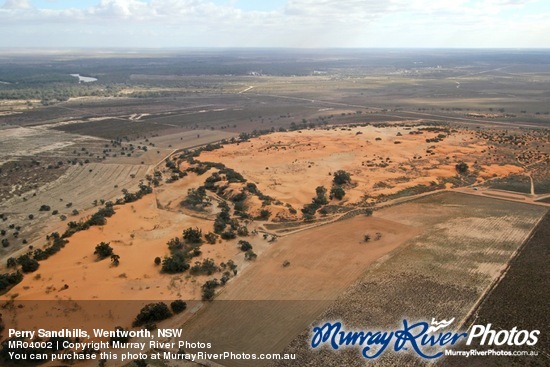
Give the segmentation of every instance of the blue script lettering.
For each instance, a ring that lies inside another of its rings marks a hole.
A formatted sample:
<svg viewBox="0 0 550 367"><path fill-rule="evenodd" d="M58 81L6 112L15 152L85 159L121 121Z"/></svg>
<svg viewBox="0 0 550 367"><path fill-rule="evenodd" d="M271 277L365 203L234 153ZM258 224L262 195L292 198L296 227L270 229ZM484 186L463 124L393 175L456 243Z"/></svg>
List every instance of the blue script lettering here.
<svg viewBox="0 0 550 367"><path fill-rule="evenodd" d="M432 359L440 357L444 353L441 351L431 354L425 353L422 348L426 346L431 347L438 346L442 347L448 344L453 345L462 337L467 337L466 333L448 333L431 334L427 333L430 325L426 322L418 322L414 324L409 324L407 320L403 320L403 330L385 332L381 331L343 331L341 322L336 322L332 323L328 322L321 326L317 326L313 328L313 334L311 342L311 347L316 348L322 344L329 344L333 350L337 350L343 346L362 346L362 357L369 359L373 359L378 357L386 350L394 339L393 351L398 352L402 350L408 350L409 346L421 357L427 359Z"/></svg>

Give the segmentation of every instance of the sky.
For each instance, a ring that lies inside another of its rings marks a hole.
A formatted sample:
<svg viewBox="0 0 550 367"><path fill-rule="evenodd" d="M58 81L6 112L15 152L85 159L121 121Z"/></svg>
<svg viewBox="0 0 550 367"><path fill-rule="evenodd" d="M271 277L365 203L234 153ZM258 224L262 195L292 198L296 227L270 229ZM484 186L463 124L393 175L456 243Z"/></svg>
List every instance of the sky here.
<svg viewBox="0 0 550 367"><path fill-rule="evenodd" d="M122 48L253 47L332 48L550 48L550 0L228 0L0 0L0 47L9 48Z"/></svg>

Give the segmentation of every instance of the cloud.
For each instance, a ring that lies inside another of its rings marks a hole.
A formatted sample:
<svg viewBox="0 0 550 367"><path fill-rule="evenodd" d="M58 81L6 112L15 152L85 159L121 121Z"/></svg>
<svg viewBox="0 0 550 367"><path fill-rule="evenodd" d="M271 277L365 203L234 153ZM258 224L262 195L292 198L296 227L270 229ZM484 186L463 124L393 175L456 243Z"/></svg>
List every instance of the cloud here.
<svg viewBox="0 0 550 367"><path fill-rule="evenodd" d="M448 47L452 41L464 47L475 47L489 39L495 47L518 47L507 43L507 35L513 30L517 33L508 38L528 47L534 46L530 40L536 40L536 45L549 47L550 39L542 33L549 29L542 20L533 18L535 13L524 12L524 8L540 6L541 2L534 0L386 0L287 0L285 6L272 11L256 11L240 9L238 1L215 2L211 0L98 0L95 5L83 8L47 9L32 7L28 0L7 0L0 9L0 29L11 32L13 38L0 40L0 47L33 32L52 43L66 44L70 42L79 44L78 39L114 46L225 46L324 47L405 47ZM516 12L513 19L504 17L507 9Z"/></svg>
<svg viewBox="0 0 550 367"><path fill-rule="evenodd" d="M15 10L29 9L33 7L32 6L29 1L30 0L6 0L4 4L2 5L2 9Z"/></svg>

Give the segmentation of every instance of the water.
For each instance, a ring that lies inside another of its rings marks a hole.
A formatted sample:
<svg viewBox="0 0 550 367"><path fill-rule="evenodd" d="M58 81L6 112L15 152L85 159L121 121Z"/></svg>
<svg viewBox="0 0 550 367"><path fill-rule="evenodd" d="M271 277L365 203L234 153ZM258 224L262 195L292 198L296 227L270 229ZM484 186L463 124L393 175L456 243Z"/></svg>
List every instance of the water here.
<svg viewBox="0 0 550 367"><path fill-rule="evenodd" d="M79 74L70 74L71 76L76 77L79 79L79 82L83 82L86 83L90 82L94 82L98 80L97 78L82 76Z"/></svg>

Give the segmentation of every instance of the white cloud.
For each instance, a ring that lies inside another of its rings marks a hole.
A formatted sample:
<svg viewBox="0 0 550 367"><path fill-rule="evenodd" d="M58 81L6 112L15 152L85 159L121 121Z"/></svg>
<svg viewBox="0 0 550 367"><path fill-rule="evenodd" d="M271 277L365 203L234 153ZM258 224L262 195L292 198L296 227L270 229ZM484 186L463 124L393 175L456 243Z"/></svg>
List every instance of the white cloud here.
<svg viewBox="0 0 550 367"><path fill-rule="evenodd" d="M9 30L14 36L28 34L30 29L53 42L61 44L69 42L78 43L79 37L93 43L94 33L101 43L111 46L141 45L146 46L235 46L348 47L388 46L448 47L454 42L462 47L476 47L489 38L495 47L518 47L507 43L506 35L516 31L509 39L532 48L535 39L536 45L550 47L550 40L542 32L549 28L534 18L521 10L537 0L387 0L288 0L286 6L276 11L246 11L238 8L239 1L226 1L223 6L208 0L99 0L96 5L84 9L76 8L57 10L32 8L28 0L7 0L0 9L0 29ZM505 9L512 9L518 13L513 21L500 15ZM67 29L73 30L64 39L58 35ZM11 39L0 40L0 46L6 45Z"/></svg>
<svg viewBox="0 0 550 367"><path fill-rule="evenodd" d="M14 10L29 9L32 7L29 1L30 0L6 0L4 4L2 6L3 9Z"/></svg>

